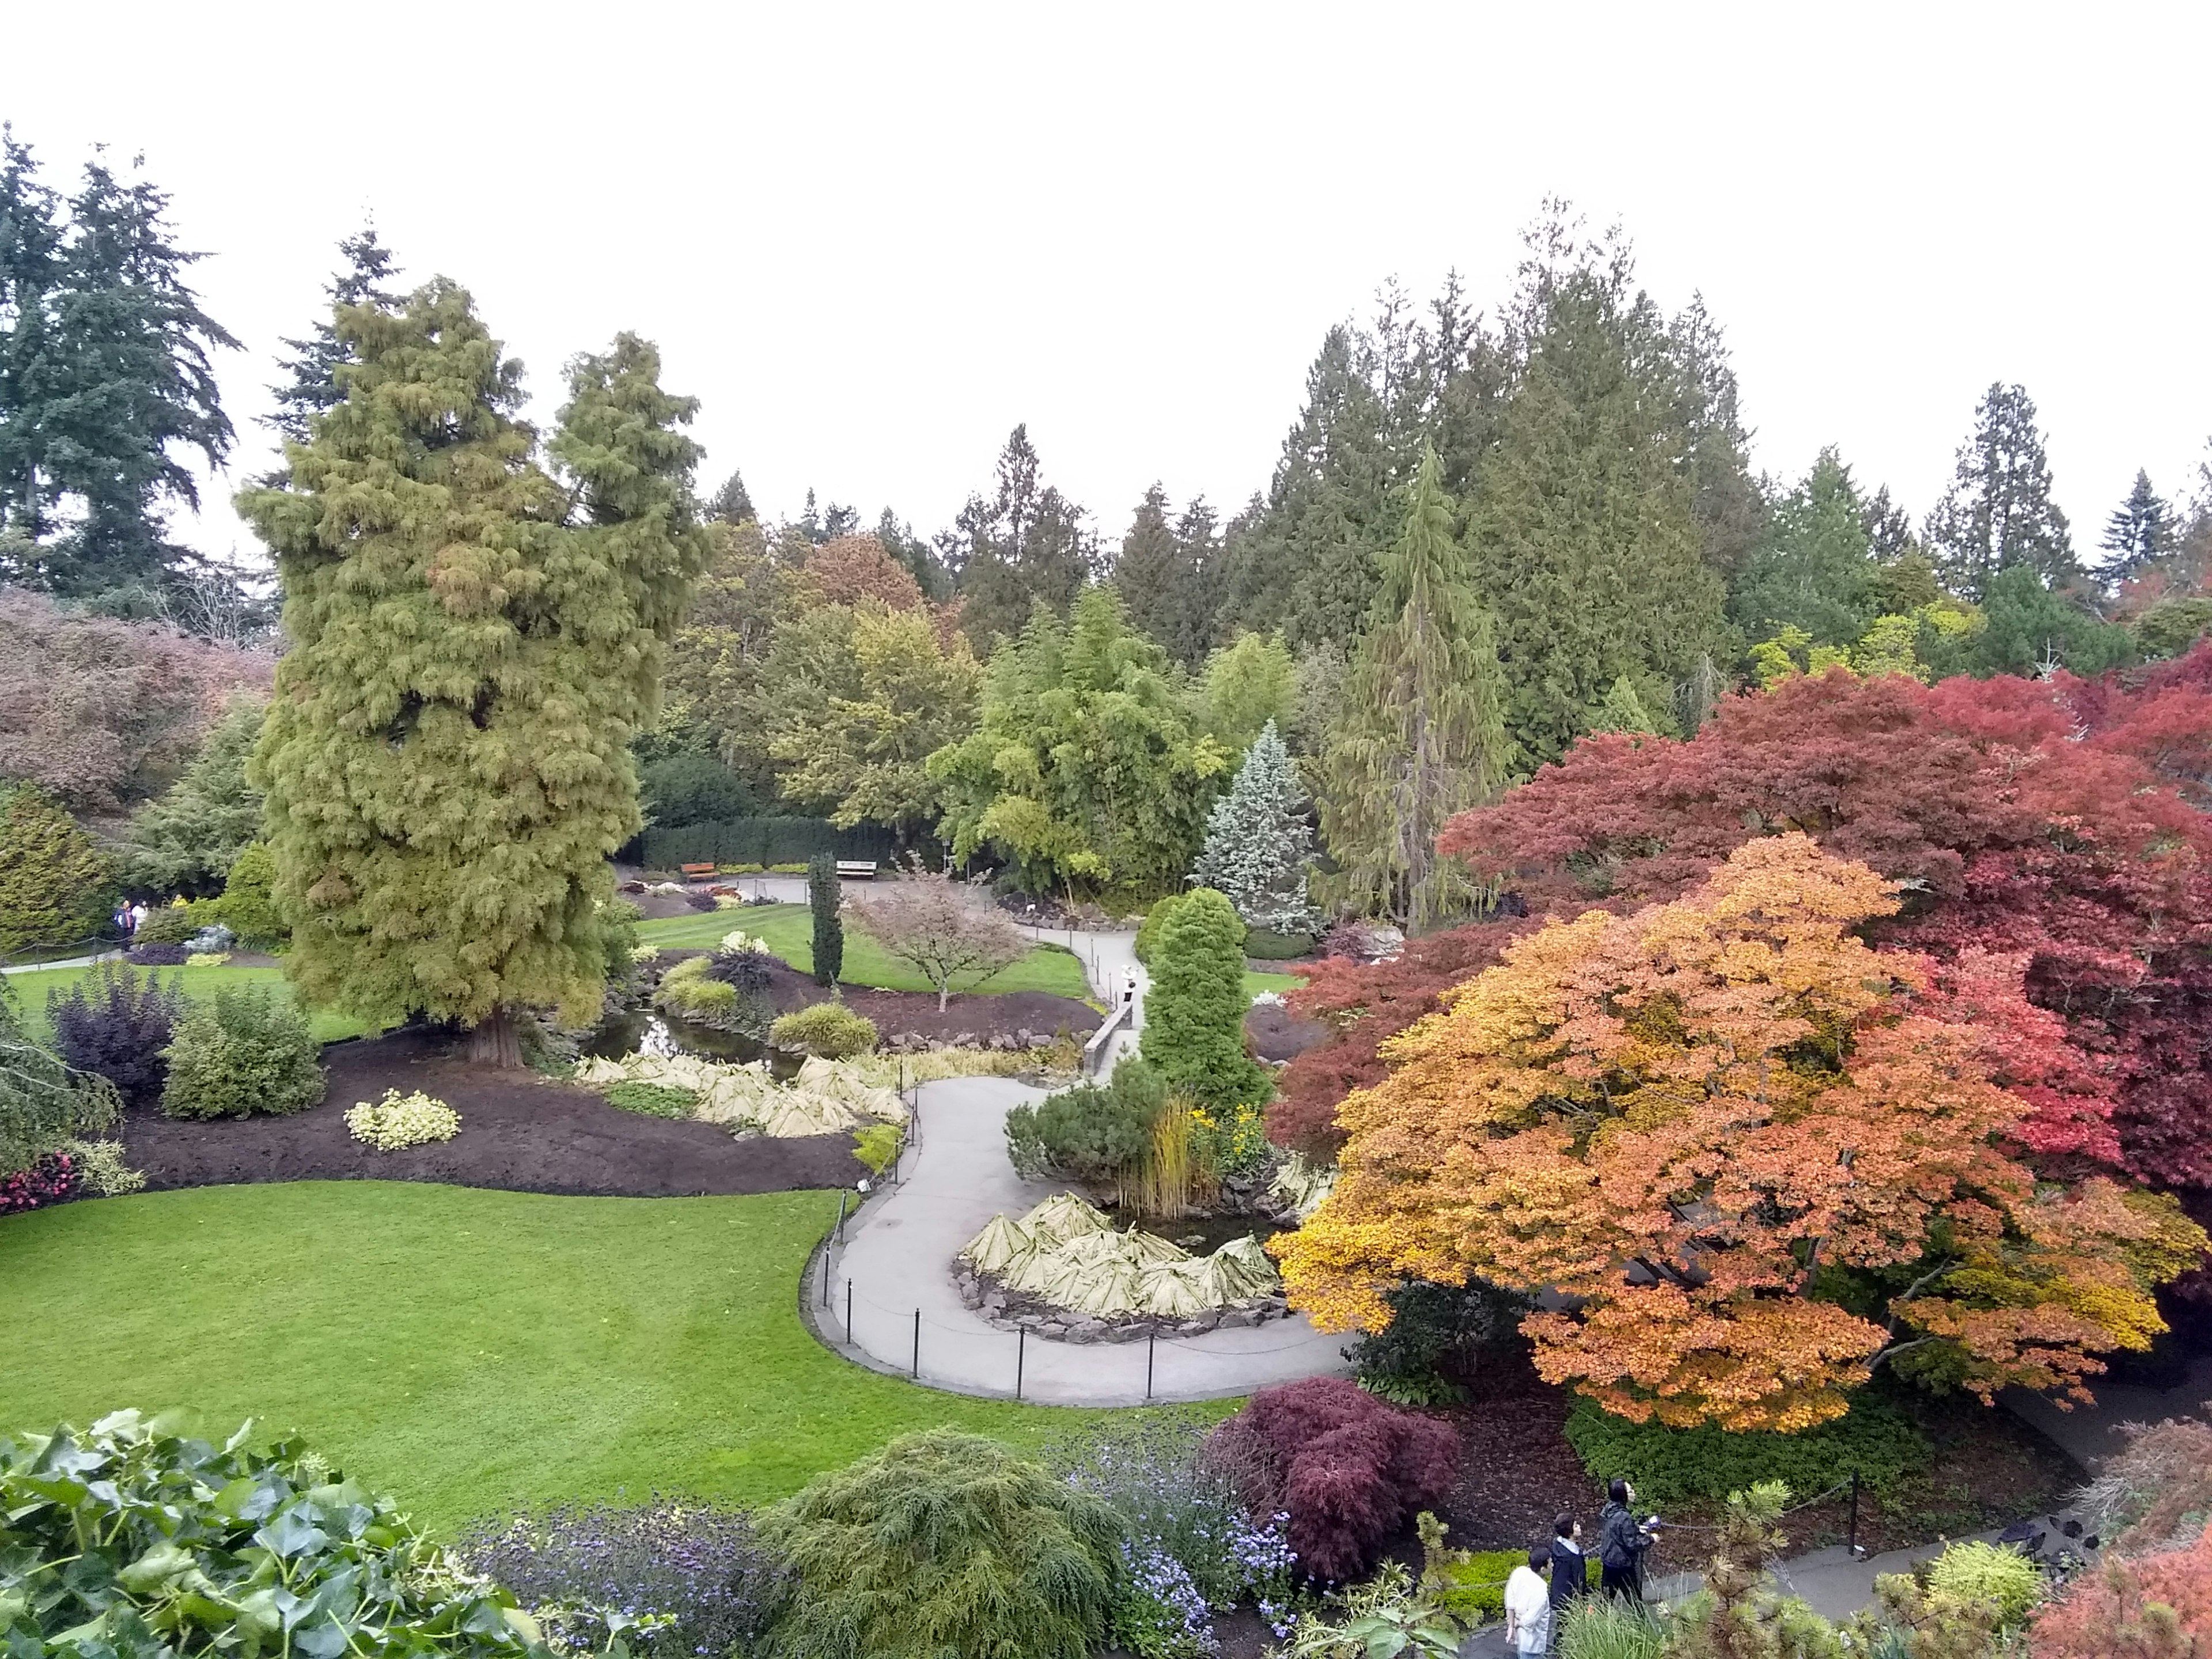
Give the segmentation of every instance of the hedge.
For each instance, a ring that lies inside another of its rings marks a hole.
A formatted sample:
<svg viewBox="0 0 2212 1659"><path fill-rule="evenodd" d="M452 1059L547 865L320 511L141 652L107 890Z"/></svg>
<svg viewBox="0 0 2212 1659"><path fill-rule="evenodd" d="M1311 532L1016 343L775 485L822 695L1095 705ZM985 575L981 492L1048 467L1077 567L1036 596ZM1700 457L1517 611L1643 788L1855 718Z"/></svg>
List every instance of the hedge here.
<svg viewBox="0 0 2212 1659"><path fill-rule="evenodd" d="M878 824L840 830L825 820L789 817L757 817L647 830L641 839L642 866L650 870L672 870L690 863L779 865L804 863L817 854L826 853L842 860L893 860L899 848L893 831Z"/></svg>
<svg viewBox="0 0 2212 1659"><path fill-rule="evenodd" d="M1663 1508L1699 1499L1720 1499L1765 1480L1780 1480L1790 1488L1793 1502L1802 1502L1849 1480L1855 1468L1867 1488L1880 1494L1909 1473L1926 1468L1933 1452L1923 1435L1903 1411L1871 1388L1858 1392L1847 1415L1796 1434L1759 1431L1731 1433L1710 1425L1677 1431L1655 1422L1638 1425L1608 1414L1588 1399L1578 1400L1565 1425L1565 1437L1598 1483L1625 1477L1635 1485L1638 1503Z"/></svg>

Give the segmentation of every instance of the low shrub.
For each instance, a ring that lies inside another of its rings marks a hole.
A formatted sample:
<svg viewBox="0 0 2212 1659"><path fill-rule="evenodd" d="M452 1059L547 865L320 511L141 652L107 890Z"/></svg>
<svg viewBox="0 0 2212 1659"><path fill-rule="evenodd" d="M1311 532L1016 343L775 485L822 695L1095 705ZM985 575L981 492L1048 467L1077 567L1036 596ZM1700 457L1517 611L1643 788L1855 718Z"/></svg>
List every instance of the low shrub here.
<svg viewBox="0 0 2212 1659"><path fill-rule="evenodd" d="M257 1451L248 1425L220 1447L180 1436L126 1410L91 1426L0 1437L0 1534L9 1592L0 1593L12 1652L153 1655L168 1653L407 1656L422 1659L544 1659L506 1590L454 1572L443 1553L422 1539L390 1498L372 1495L289 1437Z"/></svg>
<svg viewBox="0 0 2212 1659"><path fill-rule="evenodd" d="M1394 1408L1342 1378L1316 1377L1260 1391L1208 1437L1207 1455L1235 1480L1252 1514L1288 1516L1288 1538L1304 1571L1317 1579L1343 1581L1370 1569L1384 1545L1420 1510L1438 1502L1450 1488L1456 1468L1457 1438L1448 1425Z"/></svg>
<svg viewBox="0 0 2212 1659"><path fill-rule="evenodd" d="M230 953L227 951L191 951L187 956L185 966L196 968L222 966L230 961Z"/></svg>
<svg viewBox="0 0 2212 1659"><path fill-rule="evenodd" d="M854 1134L854 1156L878 1179L896 1164L902 1146L903 1133L896 1125L878 1122L859 1129Z"/></svg>
<svg viewBox="0 0 2212 1659"><path fill-rule="evenodd" d="M799 1048L826 1060L844 1060L875 1049L879 1034L873 1022L836 1002L824 1000L775 1019L770 1029L770 1041L781 1047Z"/></svg>
<svg viewBox="0 0 2212 1659"><path fill-rule="evenodd" d="M1025 1180L1052 1174L1070 1181L1125 1188L1133 1182L1152 1147L1154 1126L1166 1107L1167 1091L1156 1073L1139 1058L1118 1062L1107 1085L1083 1084L1050 1095L1036 1105L1015 1106L1006 1117L1009 1158Z"/></svg>
<svg viewBox="0 0 2212 1659"><path fill-rule="evenodd" d="M191 953L188 946L182 942L168 943L157 941L140 943L135 941L125 955L127 961L135 965L150 967L173 967L185 965Z"/></svg>
<svg viewBox="0 0 2212 1659"><path fill-rule="evenodd" d="M74 1154L65 1151L43 1153L27 1167L0 1176L0 1215L24 1212L67 1200L76 1192L81 1178Z"/></svg>
<svg viewBox="0 0 2212 1659"><path fill-rule="evenodd" d="M2000 1629L2014 1628L2023 1623L2041 1601L2044 1581L2040 1567L2017 1550L1979 1540L1950 1544L1929 1566L1926 1581L1930 1593L1990 1607Z"/></svg>
<svg viewBox="0 0 2212 1659"><path fill-rule="evenodd" d="M1317 940L1311 936L1278 933L1259 929L1249 929L1243 943L1244 954L1250 958L1267 961L1297 960L1311 955L1317 946Z"/></svg>
<svg viewBox="0 0 2212 1659"><path fill-rule="evenodd" d="M709 977L710 958L698 956L676 963L663 975L655 995L655 1004L666 1012L703 1023L710 1023L734 1012L738 997L734 988L726 982Z"/></svg>
<svg viewBox="0 0 2212 1659"><path fill-rule="evenodd" d="M110 963L67 988L48 993L47 1014L58 1052L72 1067L108 1078L128 1108L150 1109L159 1102L167 1070L163 1054L186 1004L175 981L165 986L157 974L149 973L143 981L131 967Z"/></svg>
<svg viewBox="0 0 2212 1659"><path fill-rule="evenodd" d="M1865 1486L1880 1494L1911 1471L1925 1468L1932 1450L1911 1419L1874 1388L1859 1391L1847 1416L1797 1432L1730 1432L1712 1425L1676 1430L1657 1423L1636 1424L1606 1413L1589 1400L1578 1400L1565 1425L1566 1437L1596 1482L1625 1477L1634 1481L1640 1500L1661 1508L1700 1499L1720 1499L1767 1481L1778 1481L1805 1499L1849 1480L1855 1468Z"/></svg>
<svg viewBox="0 0 2212 1659"><path fill-rule="evenodd" d="M1462 1368L1483 1346L1512 1337L1528 1300L1475 1280L1462 1287L1411 1279L1383 1293L1394 1317L1381 1331L1361 1334L1349 1352L1359 1386L1398 1405L1427 1407L1457 1402L1465 1391L1443 1374L1446 1367Z"/></svg>
<svg viewBox="0 0 2212 1659"><path fill-rule="evenodd" d="M352 1138L380 1151L394 1151L414 1146L451 1139L460 1131L460 1115L447 1104L417 1091L404 1097L395 1089L388 1089L379 1103L359 1102L347 1110L343 1120Z"/></svg>
<svg viewBox="0 0 2212 1659"><path fill-rule="evenodd" d="M1379 1659L1379 1656L1395 1656L1401 1659L1456 1659L1464 1633L1459 1620L1437 1602L1428 1587L1417 1584L1405 1565L1390 1561L1367 1583L1349 1587L1329 1597L1325 1608L1302 1614L1282 1659Z"/></svg>
<svg viewBox="0 0 2212 1659"><path fill-rule="evenodd" d="M208 919L195 915L192 904L173 904L152 908L132 936L134 945L184 945L205 925Z"/></svg>
<svg viewBox="0 0 2212 1659"><path fill-rule="evenodd" d="M950 1654L1048 1659L1087 1659L1107 1633L1119 1526L1111 1506L989 1440L945 1428L902 1437L845 1469L816 1477L800 1492L761 1514L757 1528L764 1544L791 1563L801 1582L777 1634L777 1652L808 1659L930 1659Z"/></svg>
<svg viewBox="0 0 2212 1659"><path fill-rule="evenodd" d="M744 1512L696 1502L657 1498L641 1506L557 1509L544 1516L481 1525L463 1534L454 1551L471 1569L503 1584L532 1613L556 1651L580 1656L606 1652L618 1636L631 1652L656 1659L747 1659L767 1651L767 1638L788 1595L788 1574L762 1543Z"/></svg>
<svg viewBox="0 0 2212 1659"><path fill-rule="evenodd" d="M603 1094L609 1104L624 1111L675 1120L688 1120L695 1115L699 1097L696 1091L684 1087L625 1080L608 1087Z"/></svg>
<svg viewBox="0 0 2212 1659"><path fill-rule="evenodd" d="M147 1176L125 1164L124 1146L118 1140L71 1140L64 1150L71 1160L82 1194L102 1197L124 1195L141 1190L147 1185Z"/></svg>
<svg viewBox="0 0 2212 1659"><path fill-rule="evenodd" d="M1504 1589L1514 1568L1527 1564L1525 1548L1474 1552L1454 1552L1449 1560L1438 1565L1438 1601L1444 1609L1471 1626L1493 1622L1504 1618ZM1601 1583L1601 1568L1595 1552L1586 1558L1586 1582L1594 1588Z"/></svg>
<svg viewBox="0 0 2212 1659"><path fill-rule="evenodd" d="M216 923L201 927L186 942L189 964L191 957L225 957L237 944L237 936L230 927L222 923Z"/></svg>
<svg viewBox="0 0 2212 1659"><path fill-rule="evenodd" d="M296 1113L318 1103L325 1091L319 1049L307 1017L296 1006L259 987L228 987L218 988L212 998L192 1004L175 1025L166 1054L168 1070L160 1107L165 1116L199 1119Z"/></svg>

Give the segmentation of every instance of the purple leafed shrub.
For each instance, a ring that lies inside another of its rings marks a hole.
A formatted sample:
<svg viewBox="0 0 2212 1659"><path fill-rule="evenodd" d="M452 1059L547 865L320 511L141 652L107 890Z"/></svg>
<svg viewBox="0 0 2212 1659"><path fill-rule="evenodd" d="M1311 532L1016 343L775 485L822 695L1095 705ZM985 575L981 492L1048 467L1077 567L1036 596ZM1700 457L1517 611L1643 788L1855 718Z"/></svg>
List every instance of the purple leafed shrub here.
<svg viewBox="0 0 2212 1659"><path fill-rule="evenodd" d="M1340 1582L1371 1568L1383 1546L1419 1511L1440 1501L1450 1489L1456 1469L1457 1437L1445 1423L1390 1407L1345 1379L1320 1377L1261 1390L1236 1415L1223 1422L1207 1440L1208 1458L1235 1478L1246 1503L1256 1515L1288 1514L1288 1540L1302 1569L1314 1578Z"/></svg>
<svg viewBox="0 0 2212 1659"><path fill-rule="evenodd" d="M137 965L152 967L184 965L191 953L189 945L180 943L149 942L133 945L127 953L128 961Z"/></svg>
<svg viewBox="0 0 2212 1659"><path fill-rule="evenodd" d="M787 1595L787 1576L781 1564L757 1541L750 1520L742 1511L658 1498L641 1507L568 1508L475 1528L462 1537L456 1551L471 1568L495 1578L537 1614L556 1651L576 1655L599 1654L618 1633L632 1651L658 1659L742 1659L765 1651L766 1637Z"/></svg>
<svg viewBox="0 0 2212 1659"><path fill-rule="evenodd" d="M51 1153L42 1156L28 1168L0 1176L0 1215L26 1212L65 1200L72 1194L79 1178L73 1158L68 1153Z"/></svg>
<svg viewBox="0 0 2212 1659"><path fill-rule="evenodd" d="M150 972L143 982L131 967L103 963L97 975L74 983L66 993L50 991L46 1007L58 1053L74 1068L106 1077L128 1107L150 1109L158 1104L168 1067L162 1053L171 1041L173 1025L183 1011L183 994L173 980L166 987Z"/></svg>

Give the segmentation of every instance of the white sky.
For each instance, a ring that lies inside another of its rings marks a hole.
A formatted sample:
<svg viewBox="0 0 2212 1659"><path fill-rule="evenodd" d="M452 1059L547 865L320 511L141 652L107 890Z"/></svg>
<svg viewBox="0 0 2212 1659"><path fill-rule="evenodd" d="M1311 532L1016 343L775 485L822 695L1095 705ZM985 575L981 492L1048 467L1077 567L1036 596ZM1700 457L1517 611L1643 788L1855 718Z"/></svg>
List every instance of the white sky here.
<svg viewBox="0 0 2212 1659"><path fill-rule="evenodd" d="M550 414L562 359L629 327L660 342L670 387L701 396L705 486L737 465L767 514L797 514L805 491L942 528L1025 420L1047 470L1115 538L1147 483L1231 507L1266 482L1321 335L1395 274L1422 297L1455 264L1486 308L1507 294L1522 226L1553 192L1632 234L1645 283L1670 310L1701 289L1731 343L1760 467L1793 475L1834 441L1869 488L1886 481L1918 518L1941 489L1978 394L1994 379L2022 381L2040 406L2061 501L2086 551L2140 465L2168 495L2185 495L2212 429L2203 65L2212 61L2212 7L1999 5L26 5L0 31L0 109L65 185L93 143L145 154L187 244L210 252L197 278L208 308L246 344L220 367L241 446L191 542L214 552L252 544L220 498L266 460L258 428L279 337L307 324L342 237L370 213L415 281L442 271L466 283Z"/></svg>

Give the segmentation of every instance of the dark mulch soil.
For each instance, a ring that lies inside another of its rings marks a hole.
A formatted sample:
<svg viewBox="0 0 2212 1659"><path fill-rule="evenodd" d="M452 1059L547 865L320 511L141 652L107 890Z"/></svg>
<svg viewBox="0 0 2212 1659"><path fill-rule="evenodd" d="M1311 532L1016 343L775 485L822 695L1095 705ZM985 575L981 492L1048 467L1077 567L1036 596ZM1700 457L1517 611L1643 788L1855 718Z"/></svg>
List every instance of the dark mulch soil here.
<svg viewBox="0 0 2212 1659"><path fill-rule="evenodd" d="M1079 1042L1095 1031L1103 1017L1085 1002L1043 993L953 994L941 1013L934 993L898 992L846 985L840 989L845 1006L874 1022L884 1039L908 1035L938 1043L982 1043L1025 1030L1048 1037L1065 1032ZM829 999L830 993L807 975L771 957L769 997L779 1015ZM663 969L686 957L711 954L703 951L665 951L654 965Z"/></svg>
<svg viewBox="0 0 2212 1659"><path fill-rule="evenodd" d="M451 1039L416 1028L326 1048L323 1060L329 1088L324 1102L298 1115L192 1122L133 1114L124 1127L128 1162L148 1175L149 1189L307 1179L400 1179L559 1194L657 1196L750 1194L848 1186L866 1174L846 1135L738 1140L714 1125L651 1117L616 1109L594 1093L538 1077L473 1066L451 1053ZM405 1094L421 1089L460 1113L462 1129L451 1141L380 1152L351 1139L342 1118L356 1101L379 1099L388 1087Z"/></svg>
<svg viewBox="0 0 2212 1659"><path fill-rule="evenodd" d="M646 892L622 896L636 906L643 920L657 920L698 914L697 907L689 903L682 895Z"/></svg>
<svg viewBox="0 0 2212 1659"><path fill-rule="evenodd" d="M1273 1063L1285 1062L1327 1039L1329 1032L1323 1022L1295 1018L1285 1006L1258 1003L1247 1012L1244 1024L1249 1043L1257 1058Z"/></svg>

